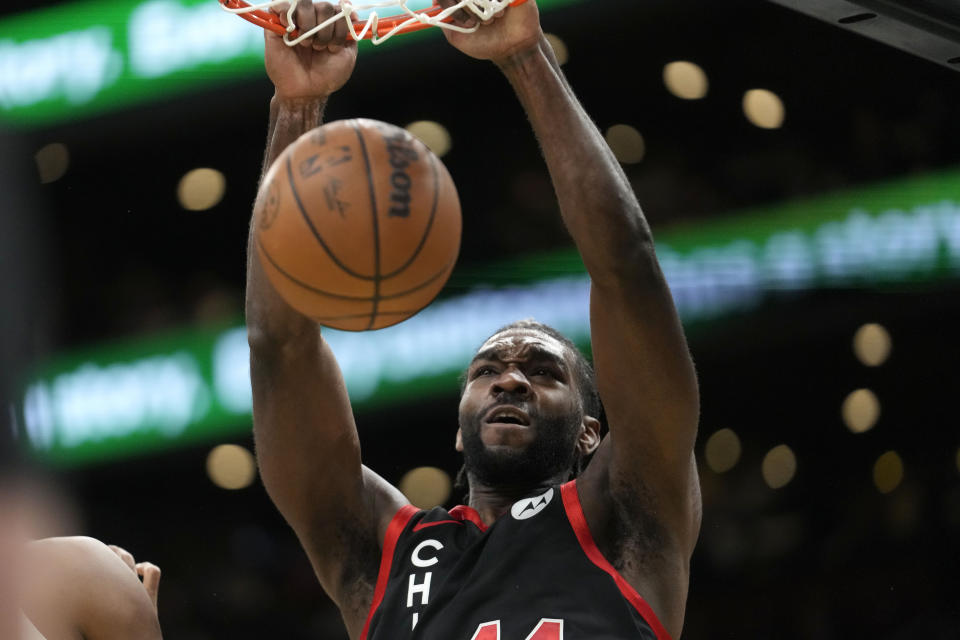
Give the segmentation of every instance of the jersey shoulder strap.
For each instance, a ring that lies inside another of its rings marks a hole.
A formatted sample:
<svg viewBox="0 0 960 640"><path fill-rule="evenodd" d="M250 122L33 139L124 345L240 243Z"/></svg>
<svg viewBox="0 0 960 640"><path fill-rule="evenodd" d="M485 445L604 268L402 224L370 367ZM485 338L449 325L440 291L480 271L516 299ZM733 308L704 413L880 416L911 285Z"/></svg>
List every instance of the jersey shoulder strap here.
<svg viewBox="0 0 960 640"><path fill-rule="evenodd" d="M598 548L587 523L579 497L575 478L561 486L561 496L567 518L584 553L591 562L610 576L623 596L634 608L653 630L659 640L669 640L670 636L649 604L626 580L606 558Z"/></svg>
<svg viewBox="0 0 960 640"><path fill-rule="evenodd" d="M363 629L359 640L366 640L373 615L379 607L383 599L389 578L394 554L398 540L412 518L422 512L415 507L409 504L400 508L389 523L383 542L380 566L375 588L373 600Z"/></svg>

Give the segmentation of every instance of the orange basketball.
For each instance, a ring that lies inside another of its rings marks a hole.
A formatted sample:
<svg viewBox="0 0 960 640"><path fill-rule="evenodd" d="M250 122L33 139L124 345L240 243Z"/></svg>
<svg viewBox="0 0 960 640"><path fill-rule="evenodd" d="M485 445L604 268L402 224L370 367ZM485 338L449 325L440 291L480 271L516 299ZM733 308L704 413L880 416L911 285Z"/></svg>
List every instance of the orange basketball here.
<svg viewBox="0 0 960 640"><path fill-rule="evenodd" d="M305 134L284 151L270 169L261 186L255 207L256 240L259 257L272 285L293 308L327 326L354 331L384 328L405 320L427 306L445 285L458 256L461 231L461 210L455 186L443 163L422 143L400 127L372 120L358 119L332 122Z"/></svg>

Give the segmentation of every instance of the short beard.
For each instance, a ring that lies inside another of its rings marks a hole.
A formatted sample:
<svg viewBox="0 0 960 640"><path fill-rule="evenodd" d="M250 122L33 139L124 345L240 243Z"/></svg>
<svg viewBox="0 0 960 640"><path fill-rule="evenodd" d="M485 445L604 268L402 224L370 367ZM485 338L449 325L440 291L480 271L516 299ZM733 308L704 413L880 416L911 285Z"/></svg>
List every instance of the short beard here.
<svg viewBox="0 0 960 640"><path fill-rule="evenodd" d="M576 446L582 417L577 415L564 415L546 418L536 412L529 414L537 429L537 438L524 450L502 450L492 451L480 439L481 415L461 417L461 427L463 446L464 466L468 476L487 486L510 486L542 483L558 476L566 476L571 473L579 457Z"/></svg>

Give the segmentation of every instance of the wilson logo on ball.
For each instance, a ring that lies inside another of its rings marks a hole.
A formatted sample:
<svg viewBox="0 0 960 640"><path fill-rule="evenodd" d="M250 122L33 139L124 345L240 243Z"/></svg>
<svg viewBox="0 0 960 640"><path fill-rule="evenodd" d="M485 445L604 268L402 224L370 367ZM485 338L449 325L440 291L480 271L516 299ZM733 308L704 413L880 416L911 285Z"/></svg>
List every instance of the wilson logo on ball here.
<svg viewBox="0 0 960 640"><path fill-rule="evenodd" d="M387 143L390 166L394 169L390 179L393 188L390 195L391 207L388 214L393 217L408 217L410 213L410 206L412 179L406 171L410 164L419 160L419 156L410 144L410 140L406 134L399 133L384 138Z"/></svg>
<svg viewBox="0 0 960 640"><path fill-rule="evenodd" d="M424 144L399 127L370 120L358 119L330 123L301 137L281 154L266 175L258 195L256 226L256 249L271 284L290 306L321 324L335 328L355 331L383 328L397 323L419 312L440 292L453 270L459 250L461 227L460 205L455 186L445 167Z"/></svg>

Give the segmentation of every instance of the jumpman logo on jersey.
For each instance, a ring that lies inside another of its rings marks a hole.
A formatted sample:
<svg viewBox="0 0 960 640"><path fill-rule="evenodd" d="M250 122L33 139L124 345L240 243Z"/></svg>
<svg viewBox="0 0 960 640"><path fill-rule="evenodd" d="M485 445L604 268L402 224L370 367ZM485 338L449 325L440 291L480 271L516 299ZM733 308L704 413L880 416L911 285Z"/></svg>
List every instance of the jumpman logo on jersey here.
<svg viewBox="0 0 960 640"><path fill-rule="evenodd" d="M518 520L523 520L528 519L538 514L545 509L550 502L554 493L554 489L552 488L545 493L536 497L523 499L517 502L512 506L511 511L512 516Z"/></svg>

